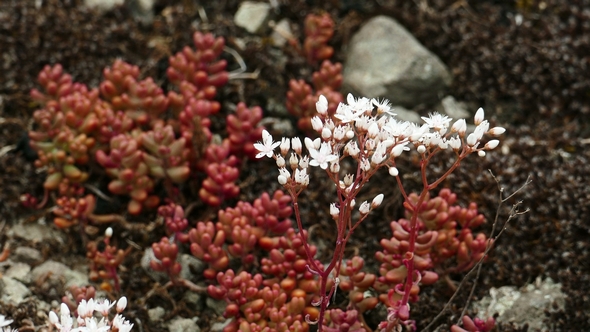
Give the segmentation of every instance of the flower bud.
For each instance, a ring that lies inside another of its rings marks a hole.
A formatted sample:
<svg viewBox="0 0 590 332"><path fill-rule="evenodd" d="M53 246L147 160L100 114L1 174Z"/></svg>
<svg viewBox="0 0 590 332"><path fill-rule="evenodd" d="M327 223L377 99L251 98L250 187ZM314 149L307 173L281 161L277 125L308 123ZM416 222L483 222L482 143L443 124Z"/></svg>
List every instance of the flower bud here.
<svg viewBox="0 0 590 332"><path fill-rule="evenodd" d="M280 176L279 174L278 179L279 184L284 185L287 183L287 178L285 176L281 175Z"/></svg>
<svg viewBox="0 0 590 332"><path fill-rule="evenodd" d="M478 156L481 157L485 157L486 153L485 151L481 150L479 151L478 152Z"/></svg>
<svg viewBox="0 0 590 332"><path fill-rule="evenodd" d="M276 161L276 165L279 167L284 167L286 163L284 158L283 157L279 155L278 157L277 155Z"/></svg>
<svg viewBox="0 0 590 332"><path fill-rule="evenodd" d="M290 158L289 161L290 165L293 169L297 167L299 161L297 155L293 153L292 153Z"/></svg>
<svg viewBox="0 0 590 332"><path fill-rule="evenodd" d="M332 137L332 133L330 129L326 127L324 127L321 131L321 137L325 140L327 140L331 138Z"/></svg>
<svg viewBox="0 0 590 332"><path fill-rule="evenodd" d="M370 211L370 204L366 201L365 201L360 205L359 210L359 212L363 215L365 215L369 213Z"/></svg>
<svg viewBox="0 0 590 332"><path fill-rule="evenodd" d="M339 164L338 160L337 160L330 163L330 171L335 174L339 172L340 168L340 164Z"/></svg>
<svg viewBox="0 0 590 332"><path fill-rule="evenodd" d="M297 154L301 154L302 150L302 145L301 140L297 137L291 139L291 144L292 148Z"/></svg>
<svg viewBox="0 0 590 332"><path fill-rule="evenodd" d="M328 102L326 97L322 95L320 95L317 102L316 103L316 109L319 114L324 115L327 113L328 107Z"/></svg>
<svg viewBox="0 0 590 332"><path fill-rule="evenodd" d="M330 205L330 215L335 219L337 219L339 215L339 208L335 205L337 204L333 203L331 204Z"/></svg>
<svg viewBox="0 0 590 332"><path fill-rule="evenodd" d="M484 119L484 112L483 108L480 107L477 111L474 117L474 123L476 126L480 124Z"/></svg>
<svg viewBox="0 0 590 332"><path fill-rule="evenodd" d="M281 153L284 157L287 154L290 148L290 140L287 138L283 137L281 141L280 148Z"/></svg>
<svg viewBox="0 0 590 332"><path fill-rule="evenodd" d="M110 227L108 227L105 231L105 237L110 238L112 237L113 233L113 229Z"/></svg>
<svg viewBox="0 0 590 332"><path fill-rule="evenodd" d="M485 144L484 149L489 150L491 150L495 148L499 145L499 140L491 140Z"/></svg>
<svg viewBox="0 0 590 332"><path fill-rule="evenodd" d="M124 296L122 296L117 302L116 309L118 313L120 313L126 308L127 304L127 298Z"/></svg>
<svg viewBox="0 0 590 332"><path fill-rule="evenodd" d="M315 116L311 119L312 129L316 131L321 133L324 128L324 126L321 119L317 116Z"/></svg>
<svg viewBox="0 0 590 332"><path fill-rule="evenodd" d="M379 195L375 196L371 204L371 208L376 208L381 205L382 201L383 201L384 195L382 194L377 194Z"/></svg>
<svg viewBox="0 0 590 332"><path fill-rule="evenodd" d="M466 131L467 128L465 119L458 119L453 125L451 129L451 132L456 132L462 137L465 135Z"/></svg>
<svg viewBox="0 0 590 332"><path fill-rule="evenodd" d="M505 128L501 127L494 127L489 130L488 133L489 134L493 136L498 136L503 134L506 130Z"/></svg>
<svg viewBox="0 0 590 332"><path fill-rule="evenodd" d="M390 175L395 177L399 175L399 171L398 170L396 167L390 167L389 169L389 173Z"/></svg>
<svg viewBox="0 0 590 332"><path fill-rule="evenodd" d="M469 146L472 147L477 143L477 136L473 133L472 133L468 135L466 141Z"/></svg>
<svg viewBox="0 0 590 332"><path fill-rule="evenodd" d="M417 152L421 154L424 154L426 151L426 147L423 145L421 145L417 147Z"/></svg>

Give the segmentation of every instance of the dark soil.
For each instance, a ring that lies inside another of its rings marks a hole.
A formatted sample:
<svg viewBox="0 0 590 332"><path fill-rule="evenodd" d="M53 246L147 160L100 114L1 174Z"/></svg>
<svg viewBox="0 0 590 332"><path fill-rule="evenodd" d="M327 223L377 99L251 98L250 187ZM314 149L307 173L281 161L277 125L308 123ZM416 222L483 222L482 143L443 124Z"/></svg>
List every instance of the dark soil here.
<svg viewBox="0 0 590 332"><path fill-rule="evenodd" d="M530 175L532 182L501 211L500 220L505 220L511 204L521 201L531 211L510 222L484 267L475 292L476 299L484 296L490 288L508 285L523 286L540 276L560 282L567 297L565 310L546 315L547 322L553 331L590 331L590 186L590 150L583 139L590 136L589 107L590 1L584 1L491 1L415 1L377 0L364 2L279 0L278 17L291 19L296 36L301 35L303 20L308 13L329 12L336 22L335 35L331 42L336 51L333 60L344 61L344 49L352 35L363 22L378 14L387 14L399 19L424 45L439 56L451 69L455 79L450 95L485 107L494 124L506 127L504 150L491 152L484 158L471 157L443 184L458 194L461 203L476 202L489 221L481 230L489 233L498 203L498 187L487 170L492 170L508 194L522 186ZM29 96L30 88L38 87L35 78L44 65L60 63L77 80L96 87L100 81L103 69L119 57L141 68L143 77L152 76L158 84L165 85L168 57L189 44L194 30L207 31L226 38L227 45L238 50L251 72L261 70L259 79L232 81L217 93L224 109L243 100L249 106L260 105L268 115L295 120L284 115L271 103L284 101L289 78L308 79L314 69L288 45L281 50L274 49L264 38L253 38L233 23L233 16L239 4L237 0L207 1L202 2L163 0L157 1L155 21L149 25L143 25L133 19L129 10L120 8L102 14L82 8L80 0L45 0L38 9L33 0L4 0L0 5L0 50L2 69L0 76L0 147L19 146L0 157L0 244L7 243L6 229L19 222L32 222L51 213L47 210L29 211L20 204L20 194L29 193L41 197L44 174L37 174L22 138L31 127L31 116L36 106ZM371 188L375 192L383 192L392 200L385 205L383 214L365 222L355 234L349 246L370 260L379 246L374 234L389 234L388 224L380 221L400 218L402 207L395 188ZM243 167L241 199L251 201L263 192L278 189L274 164L252 162ZM444 283L422 289L419 302L411 307L420 331L438 314L452 293ZM330 242L330 218L323 209L332 199L318 194L327 190L318 183L301 203L310 220L324 220L315 233ZM142 253L137 249L125 262L127 282L123 292L132 302L150 290L154 285L137 264ZM209 323L217 319L211 312L193 312L180 302L182 290L173 290L162 298L154 299L175 310L165 317L200 315L199 325L206 331ZM47 245L46 258L66 262L74 255L84 257L86 251L78 234L69 232L72 247ZM47 323L38 318L33 302L18 307L2 306L0 313L11 313L16 325L30 318L36 327ZM438 324L445 330L456 320L466 301L468 290L464 290ZM129 234L143 249L162 236L163 230L152 234ZM146 308L131 304L127 318L148 321ZM408 173L406 189L418 188L416 174ZM46 301L58 300L37 287L33 294ZM432 165L432 174L440 173L447 161ZM411 159L401 162L400 171L413 169ZM195 210L188 220L196 221L207 212ZM528 18L520 27L514 23L516 13ZM499 326L500 331L527 331L519 327ZM144 331L161 331L163 326L144 326ZM237 68L236 61L229 57L230 70ZM153 220L155 214L145 214L140 220ZM417 108L426 112L432 105L423 105ZM238 45L239 41L247 41L243 50ZM463 276L457 275L451 278L459 282ZM207 22L199 13L206 12Z"/></svg>

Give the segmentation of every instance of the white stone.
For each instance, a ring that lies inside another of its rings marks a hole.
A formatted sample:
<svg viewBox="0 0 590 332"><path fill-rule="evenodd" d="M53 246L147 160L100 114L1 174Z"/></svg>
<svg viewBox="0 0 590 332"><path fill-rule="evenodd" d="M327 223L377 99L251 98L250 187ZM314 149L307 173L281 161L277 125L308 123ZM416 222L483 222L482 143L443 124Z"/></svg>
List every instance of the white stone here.
<svg viewBox="0 0 590 332"><path fill-rule="evenodd" d="M238 10L235 15L234 20L236 25L243 28L249 32L255 34L261 32L266 25L269 18L271 8L270 4L261 2L246 1L242 2Z"/></svg>

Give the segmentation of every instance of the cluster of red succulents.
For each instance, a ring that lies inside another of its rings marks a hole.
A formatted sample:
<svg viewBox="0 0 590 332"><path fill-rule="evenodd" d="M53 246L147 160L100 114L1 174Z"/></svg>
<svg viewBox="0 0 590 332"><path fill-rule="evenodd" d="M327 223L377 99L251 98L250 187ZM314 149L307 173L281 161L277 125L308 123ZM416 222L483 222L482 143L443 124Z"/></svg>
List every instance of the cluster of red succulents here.
<svg viewBox="0 0 590 332"><path fill-rule="evenodd" d="M77 224L83 215L93 212L83 209L89 197L84 197L83 184L89 180L91 165L97 162L111 179L108 188L112 194L129 196L128 212L133 215L140 214L145 208L152 209L160 206L160 197L154 193L154 188L161 184L170 198L176 199L179 191L178 186L190 180L197 179L197 171L207 175L201 186L200 195L204 202L213 206L219 206L223 200L237 196L240 189L234 184L239 175L239 158L246 157L252 158L254 154L253 143L260 140L262 129L257 126L262 117L262 110L258 107L249 108L241 102L234 113L227 117L228 138L216 145L212 140L210 116L220 111L220 103L214 100L217 88L227 83L226 60L217 60L224 47L224 38L197 32L192 36L196 49L188 47L171 57L167 75L173 86L167 94L151 78L141 79L139 67L118 60L103 72L104 79L99 88L90 89L86 85L73 82L71 76L65 73L60 65L46 66L39 75L39 82L44 92L35 89L30 93L42 107L34 113L35 129L29 133L31 145L38 153L37 167L46 171L44 205L51 191L59 191L59 207L56 220L61 227ZM25 197L25 204L38 205L33 197ZM65 187L83 188L77 191L61 190Z"/></svg>
<svg viewBox="0 0 590 332"><path fill-rule="evenodd" d="M286 107L289 113L298 118L297 127L304 132L309 132L312 130L311 123L311 118L317 114L315 106L319 96L322 95L327 98L329 107L328 112L330 116L335 113L337 105L343 101L343 96L339 91L343 81L341 63L333 63L329 61L334 52L332 47L327 44L334 33L334 22L328 13L324 13L319 15L311 14L306 17L304 31L305 37L301 51L307 59L309 64L315 65L322 61L319 70L312 74L312 83L313 87L303 80L297 80L293 79L289 81L289 90L287 94ZM296 42L293 43L297 46Z"/></svg>
<svg viewBox="0 0 590 332"><path fill-rule="evenodd" d="M485 221L484 216L478 213L477 206L473 201L467 209L455 204L458 197L446 188L440 191L438 196L431 198L428 194L422 204L417 220L418 235L415 240L414 254L414 281L411 287L409 297L411 302L417 301L420 289L419 285L429 285L435 283L440 276L432 269L438 269L441 273L460 272L468 270L483 257L488 246L492 242L482 233L474 236L471 229L480 225ZM403 296L402 285L408 277L407 263L411 257L407 257L410 237L409 230L412 213L409 204L406 204L406 218L391 222L392 238L380 240L383 250L376 253L376 259L382 263L379 271L380 275L375 282L374 288L380 293L379 299L389 307L401 311L395 313L401 317L405 317L402 307L397 308L397 304ZM418 201L418 197L415 193L407 197L415 205ZM454 257L454 263L449 262Z"/></svg>
<svg viewBox="0 0 590 332"><path fill-rule="evenodd" d="M309 323L318 319L319 284L316 276L309 268L301 236L291 227L291 197L277 190L272 197L265 192L251 204L239 201L235 207L219 210L217 221L199 222L190 230L182 207L172 204L160 207L159 213L164 219L171 238L166 237L152 245L156 259L150 263L154 270L166 272L173 280L179 278L181 267L177 260L178 253L183 247L208 265L202 275L213 283L207 287L208 294L215 299L224 299L228 304L224 313L225 318L235 318L223 331L257 331L257 327L268 327L270 331L307 331ZM412 301L418 300L419 284L430 285L438 280L438 275L430 270L452 257L456 257L456 267L453 271L464 271L482 257L483 252L478 244L486 244L487 240L473 242L470 229L485 221L473 203L468 209L454 205L457 197L447 189L442 189L439 196L425 200L425 208L419 218L421 232L418 238L415 263L416 270L420 272L412 289ZM403 252L407 250L407 233L404 229L405 219L392 222L393 239L381 241L383 250L375 255L382 263L379 276L364 272L364 260L357 256L340 264L338 279L330 280L330 288L336 283L338 291L347 294L346 311L335 309L327 310L322 327L327 331L364 331L365 322L362 314L375 308L380 301L389 306L398 299L395 288L405 280ZM238 261L242 268L237 271L230 269L231 261ZM253 274L249 272L252 266L259 266L260 273ZM469 256L462 253L463 244L467 245ZM317 252L316 248L311 246L312 256ZM369 292L379 297L368 296Z"/></svg>
<svg viewBox="0 0 590 332"><path fill-rule="evenodd" d="M342 67L342 63L333 63L328 60L324 60L319 71L313 73L312 81L313 83L313 88L303 80L290 80L287 95L286 105L288 112L298 118L297 126L301 130L307 132L312 131L311 118L317 114L316 103L320 95L322 95L327 98L329 107L327 112L331 116L335 113L337 105L343 101L343 97L339 90L342 84L343 78L341 73Z"/></svg>

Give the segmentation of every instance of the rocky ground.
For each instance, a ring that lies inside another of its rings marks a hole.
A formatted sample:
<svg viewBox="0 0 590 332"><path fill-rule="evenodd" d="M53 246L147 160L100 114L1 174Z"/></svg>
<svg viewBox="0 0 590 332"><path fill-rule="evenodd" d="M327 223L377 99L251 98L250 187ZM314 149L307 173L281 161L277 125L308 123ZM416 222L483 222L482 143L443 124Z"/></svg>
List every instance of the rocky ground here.
<svg viewBox="0 0 590 332"><path fill-rule="evenodd" d="M335 33L329 44L336 50L332 60L344 63L345 89L366 92L353 73L382 69L399 44L388 42L396 36L379 37L379 26L368 29L369 35L357 36L378 15L393 17L431 53L412 53L434 68L427 89L436 93L415 92L409 100L399 99L395 110L411 119L435 110L470 115L481 105L493 124L508 128L501 148L483 158L470 158L443 184L458 194L460 203L476 202L488 221L480 230L490 233L499 200L498 186L487 170L491 170L507 194L516 191L530 176L531 182L500 210L499 221L506 220L511 206L519 201L529 212L510 221L483 268L472 300L490 297L477 308L490 314L498 313L498 331L590 331L590 190L586 182L590 175L589 82L582 79L590 76L590 2L579 0L564 4L559 1L411 1L407 0L337 1L270 0L268 18L274 22L287 22L288 31L296 38L302 38L304 17L309 13L328 12L336 22ZM282 43L265 20L259 28L247 26L256 22L252 17L241 22L236 15L242 2L229 0L205 2L162 0L153 2L153 8L142 8L139 1L111 9L89 9L82 0L10 1L0 3L0 50L2 69L0 76L0 245L11 250L7 260L0 264L0 313L15 320L12 327L25 331L48 330L47 312L57 307L69 284L88 284L88 268L83 238L77 230L61 231L52 226L51 202L44 210L25 209L19 199L24 192L40 197L45 174L37 172L21 140L32 125L31 116L36 107L27 93L37 86L36 77L44 65L59 63L79 81L95 87L100 82L103 68L119 57L140 67L143 75L163 85L169 56L191 43L192 32L199 30L225 37L227 45L238 52L247 67L246 73L258 73L257 77L232 79L217 95L226 114L239 101L264 108L266 126L277 133L296 136L295 119L287 114L284 105L289 79L309 79L314 68L288 43ZM182 289L149 293L159 280L140 265L145 249L162 236L164 231L120 231L117 238L124 247L135 247L122 265L123 293L131 300L125 315L141 331L216 330L224 320L220 315L220 304ZM377 223L377 219L394 220L403 212L394 188L372 188L367 197L382 191L392 198L381 215L362 224L349 245L368 258L380 247L374 235L389 232L387 223ZM412 316L421 332L442 309L452 294L448 282L422 288L419 302L412 306ZM250 162L241 176L241 200L252 200L265 190L278 188L274 165ZM470 293L464 289L434 326L443 331L456 321ZM410 190L419 186L410 157L400 169ZM330 217L319 209L312 218L320 221L319 233L330 243ZM312 194L300 203L311 210L329 205L330 198ZM145 213L132 222L148 225L156 219L155 213ZM444 159L432 166L432 174L439 174L448 164ZM240 66L232 55L225 55L232 71ZM184 266L200 264L188 254L182 258ZM362 47L369 47L376 55L364 59ZM403 91L404 98L413 92L389 86L383 90ZM195 211L188 220L195 221L207 211ZM450 275L450 283L461 281L463 275ZM362 44L372 38L381 38L382 43ZM490 306L490 299L505 306ZM125 208L109 207L120 214ZM198 281L199 275L186 276ZM320 184L313 190L322 192Z"/></svg>

